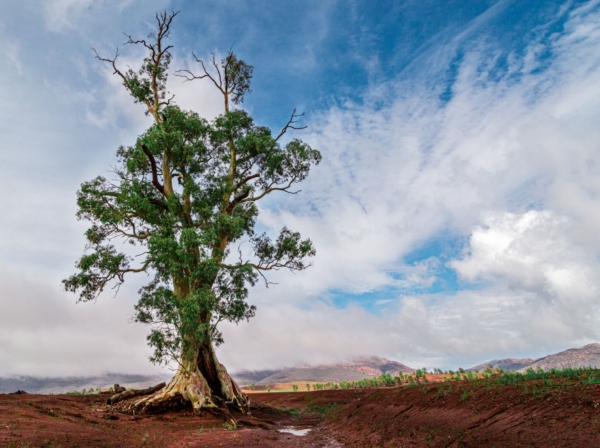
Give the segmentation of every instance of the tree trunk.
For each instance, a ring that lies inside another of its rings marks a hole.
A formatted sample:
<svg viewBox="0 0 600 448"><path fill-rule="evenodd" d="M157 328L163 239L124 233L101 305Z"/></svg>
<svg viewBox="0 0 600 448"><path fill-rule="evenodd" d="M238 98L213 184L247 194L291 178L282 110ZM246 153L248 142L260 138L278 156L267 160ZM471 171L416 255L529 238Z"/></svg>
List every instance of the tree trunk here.
<svg viewBox="0 0 600 448"><path fill-rule="evenodd" d="M249 400L228 373L223 365L218 362L214 349L211 342L207 342L200 347L194 362L181 362L176 374L166 386L151 396L141 399L134 403L132 407L134 411L147 412L154 412L164 410L173 405L191 404L196 413L204 409L222 409L226 417L231 417L225 408L228 404L245 413L249 413Z"/></svg>

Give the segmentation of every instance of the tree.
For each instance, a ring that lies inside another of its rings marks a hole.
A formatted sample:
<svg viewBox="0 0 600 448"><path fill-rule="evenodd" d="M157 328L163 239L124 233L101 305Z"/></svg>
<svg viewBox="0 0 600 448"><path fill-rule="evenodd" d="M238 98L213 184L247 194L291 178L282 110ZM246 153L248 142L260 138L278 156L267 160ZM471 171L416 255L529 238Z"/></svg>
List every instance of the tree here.
<svg viewBox="0 0 600 448"><path fill-rule="evenodd" d="M296 110L276 137L267 127L257 126L247 112L233 106L242 104L250 89L253 68L230 51L218 62L214 54L208 66L194 55L202 70L200 76L186 70L176 73L187 81L207 79L223 94L224 113L210 123L194 112L181 110L166 90L172 45L165 45L176 13L161 12L156 15L157 30L145 40L135 40L128 35L126 44L143 46L148 54L138 71L120 69L117 62L118 52L112 60L96 55L99 60L109 63L135 101L144 106L154 123L132 145L118 148L114 179L109 180L100 176L82 184L77 196L78 218L92 223L86 234L88 242L86 251L77 264L77 272L63 282L65 289L79 294L79 301L94 301L110 284L118 289L128 274L147 273L151 280L140 289L134 320L151 325L148 341L153 348L151 362L163 364L176 359L178 370L167 386L153 395L137 401L133 407L142 411L159 409L173 402L189 402L195 410L232 405L247 413L249 406L248 399L217 359L214 348L224 341L217 325L223 321L239 322L254 316L255 307L247 302L248 288L255 285L260 276L267 282L264 272L284 268L297 271L307 268L306 258L316 254L310 239L302 240L299 234L284 227L275 241L254 231L258 210L256 202L275 192L298 193L292 188L307 177L309 170L321 160L320 153L296 138L282 146L280 139L287 131L298 128ZM250 243L253 253L245 255L238 245L238 255L231 254L231 247L245 241ZM122 250L112 243L117 237L130 244L131 250Z"/></svg>

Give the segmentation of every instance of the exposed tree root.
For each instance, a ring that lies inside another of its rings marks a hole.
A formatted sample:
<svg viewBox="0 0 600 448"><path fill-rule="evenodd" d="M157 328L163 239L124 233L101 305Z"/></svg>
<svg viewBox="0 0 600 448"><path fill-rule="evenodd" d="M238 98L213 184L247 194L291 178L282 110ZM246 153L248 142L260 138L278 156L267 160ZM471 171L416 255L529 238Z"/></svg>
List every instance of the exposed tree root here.
<svg viewBox="0 0 600 448"><path fill-rule="evenodd" d="M196 414L204 410L212 413L222 415L230 425L237 427L237 422L227 407L231 407L245 414L250 414L250 403L247 397L228 373L223 365L218 362L211 344L207 344L199 353L197 362L184 364L181 365L175 375L166 386L157 391L152 395L136 401L129 408L135 413L150 413L163 412L170 408L185 406L191 406Z"/></svg>
<svg viewBox="0 0 600 448"><path fill-rule="evenodd" d="M170 381L168 385L149 397L145 397L133 403L131 409L135 412L159 412L168 408L173 404L181 402L189 402L196 413L202 409L216 407L211 398L211 391L205 378L201 375L197 369L190 371L181 366L175 375Z"/></svg>
<svg viewBox="0 0 600 448"><path fill-rule="evenodd" d="M107 402L109 404L115 404L121 401L132 397L144 395L149 395L165 387L165 383L164 382L152 387L145 389L141 389L137 390L135 389L125 390L125 388L120 388L120 392L112 396ZM119 388L115 387L115 390L119 390Z"/></svg>

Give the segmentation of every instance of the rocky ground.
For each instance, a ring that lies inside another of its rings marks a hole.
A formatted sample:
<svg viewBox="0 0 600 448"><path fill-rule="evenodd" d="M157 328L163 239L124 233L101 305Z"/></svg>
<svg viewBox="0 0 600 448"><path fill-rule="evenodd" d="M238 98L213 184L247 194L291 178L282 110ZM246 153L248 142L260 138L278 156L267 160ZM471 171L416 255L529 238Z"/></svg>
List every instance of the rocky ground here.
<svg viewBox="0 0 600 448"><path fill-rule="evenodd" d="M509 447L528 446L585 447L600 446L600 386L570 383L566 380L548 385L533 381L507 386L467 381L429 384L410 388L393 388L358 390L336 390L311 392L251 393L252 416L236 415L240 424L239 430L227 426L221 416L208 413L197 416L185 409L158 415L129 415L106 405L106 395L86 396L12 394L0 395L0 447L35 447L189 447L193 448L220 447L331 447L351 446L362 447Z"/></svg>

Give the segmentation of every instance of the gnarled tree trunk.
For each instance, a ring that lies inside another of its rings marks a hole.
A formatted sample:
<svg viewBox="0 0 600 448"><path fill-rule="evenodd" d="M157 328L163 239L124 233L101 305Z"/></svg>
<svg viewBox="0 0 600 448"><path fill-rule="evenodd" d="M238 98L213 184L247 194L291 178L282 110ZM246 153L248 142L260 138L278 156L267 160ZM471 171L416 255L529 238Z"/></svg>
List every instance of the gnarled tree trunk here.
<svg viewBox="0 0 600 448"><path fill-rule="evenodd" d="M152 395L139 400L132 405L133 410L140 412L154 412L166 409L172 405L189 403L197 413L203 409L223 409L227 406L232 406L244 413L249 413L249 400L229 374L223 365L219 363L211 342L205 342L198 351L195 360L181 362L176 374L164 388ZM226 417L229 413L225 409Z"/></svg>

